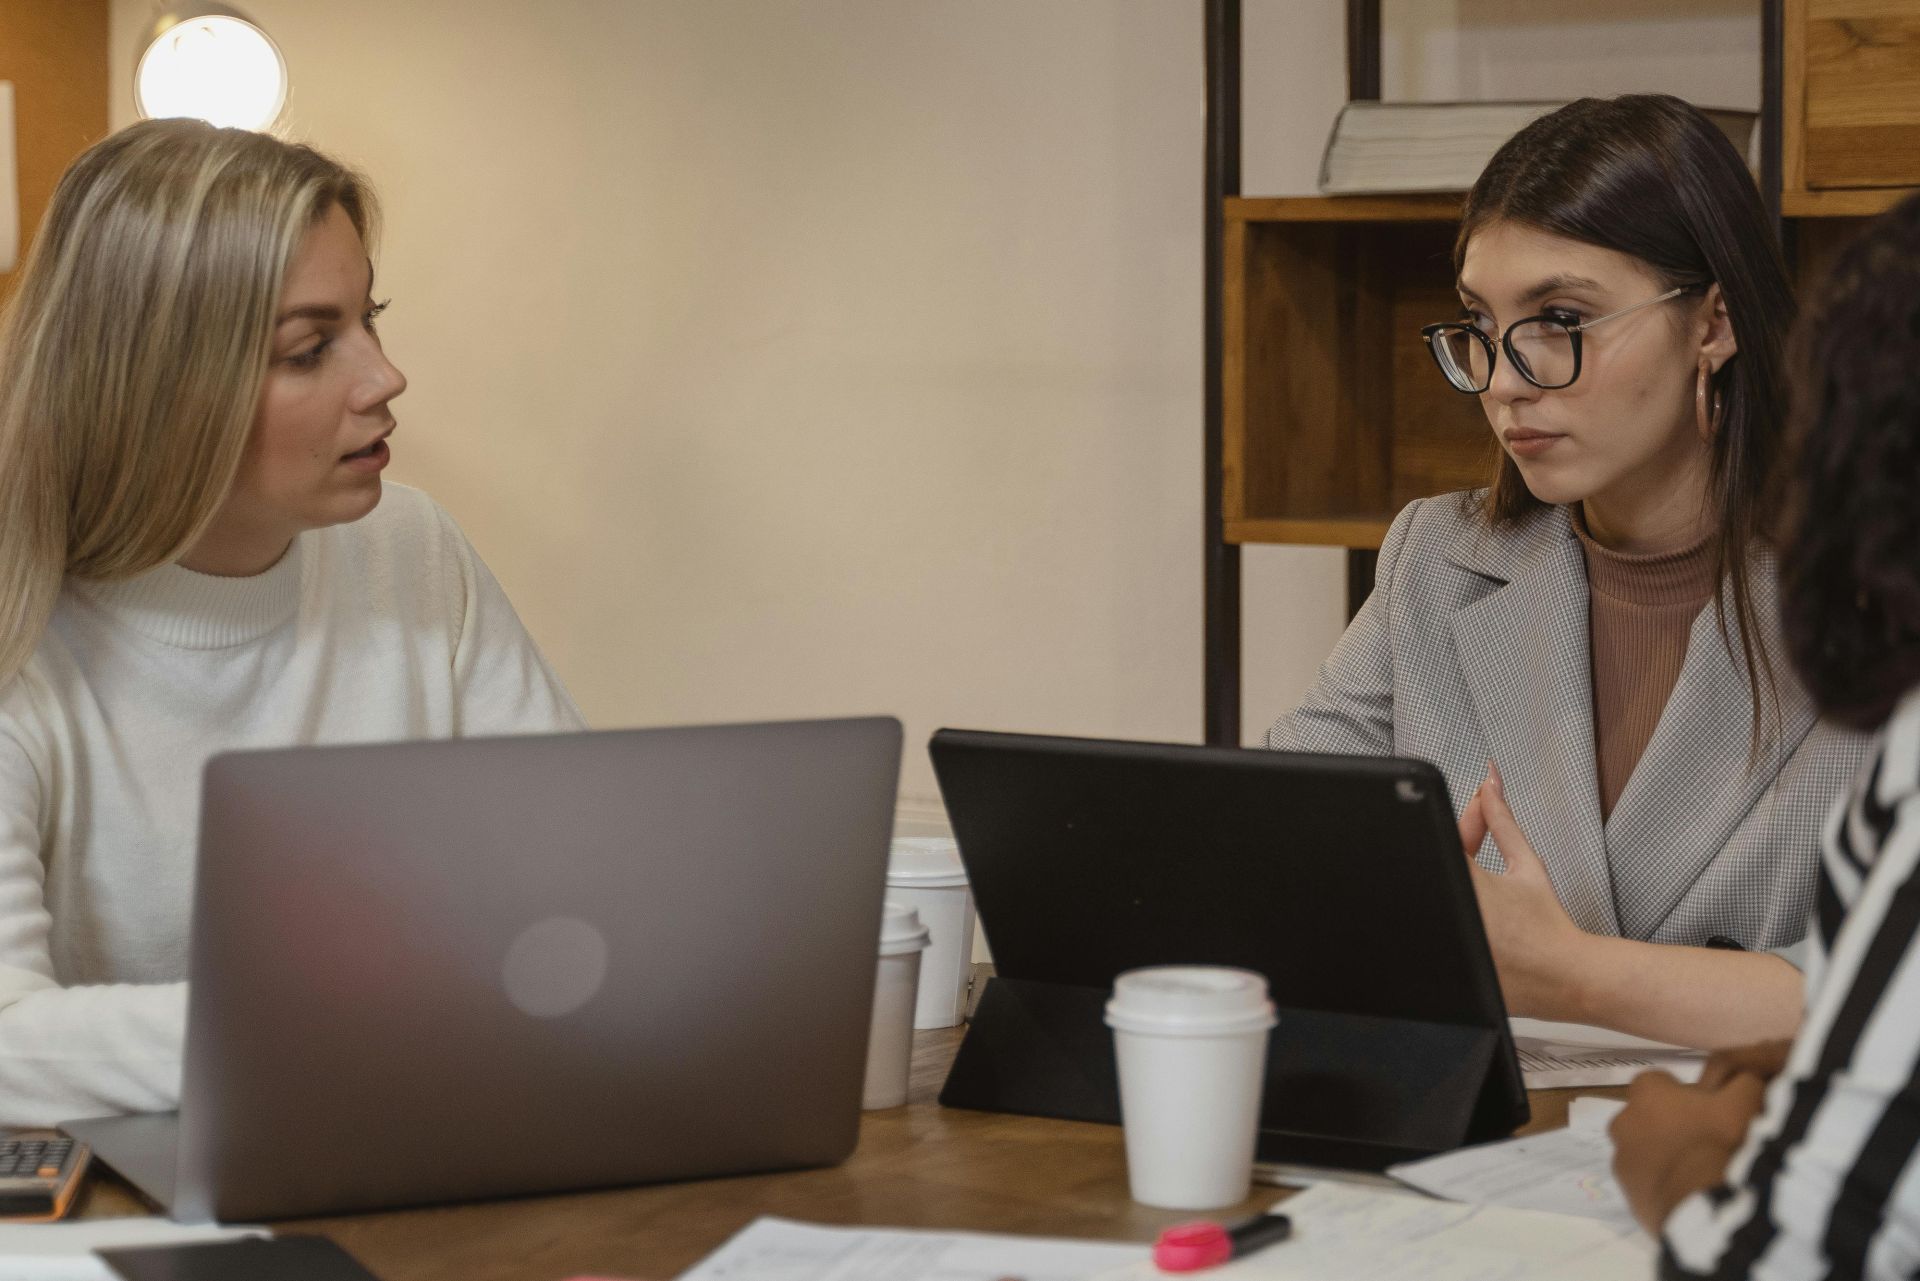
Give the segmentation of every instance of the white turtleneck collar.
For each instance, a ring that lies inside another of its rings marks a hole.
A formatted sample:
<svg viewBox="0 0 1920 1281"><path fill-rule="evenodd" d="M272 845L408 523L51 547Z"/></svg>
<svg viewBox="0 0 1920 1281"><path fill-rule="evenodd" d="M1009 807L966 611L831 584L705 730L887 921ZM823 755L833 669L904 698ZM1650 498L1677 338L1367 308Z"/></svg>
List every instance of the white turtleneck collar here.
<svg viewBox="0 0 1920 1281"><path fill-rule="evenodd" d="M302 537L297 537L279 561L261 574L244 577L222 577L195 572L172 563L129 579L107 583L70 581L70 585L132 629L152 639L177 648L196 650L227 648L258 640L285 624L297 611L301 593Z"/></svg>

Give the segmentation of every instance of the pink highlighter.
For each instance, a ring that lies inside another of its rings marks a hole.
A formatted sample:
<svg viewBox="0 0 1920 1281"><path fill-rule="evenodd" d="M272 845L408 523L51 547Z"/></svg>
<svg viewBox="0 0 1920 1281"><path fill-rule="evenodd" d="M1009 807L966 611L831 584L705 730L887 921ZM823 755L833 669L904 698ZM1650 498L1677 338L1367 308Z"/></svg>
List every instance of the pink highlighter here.
<svg viewBox="0 0 1920 1281"><path fill-rule="evenodd" d="M1285 1215L1265 1214L1230 1229L1209 1221L1177 1225L1162 1232L1154 1248L1153 1261L1159 1270L1166 1273L1193 1272L1220 1265L1286 1239L1291 1235L1291 1220Z"/></svg>

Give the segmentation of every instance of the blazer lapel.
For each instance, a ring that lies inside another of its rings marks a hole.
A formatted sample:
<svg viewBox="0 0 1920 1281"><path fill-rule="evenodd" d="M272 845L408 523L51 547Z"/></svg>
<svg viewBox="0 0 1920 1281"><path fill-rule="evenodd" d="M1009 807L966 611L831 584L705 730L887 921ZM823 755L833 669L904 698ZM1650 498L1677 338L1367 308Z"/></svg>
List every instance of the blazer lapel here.
<svg viewBox="0 0 1920 1281"><path fill-rule="evenodd" d="M1792 674L1777 626L1777 579L1771 555L1756 556L1750 578L1759 643L1769 655L1779 694L1777 739L1772 694L1762 679L1762 752L1749 768L1753 708L1746 667L1736 636L1731 649L1720 634L1715 607L1710 603L1693 623L1681 672L1653 733L1605 826L1622 929L1626 937L1651 938L1722 849L1815 723L1814 707Z"/></svg>
<svg viewBox="0 0 1920 1281"><path fill-rule="evenodd" d="M1545 863L1562 904L1584 930L1613 934L1619 930L1599 805L1592 708L1588 585L1580 549L1564 510L1551 508L1536 513L1517 529L1488 534L1461 549L1454 559L1463 567L1506 583L1453 614L1452 627L1457 656L1517 819Z"/></svg>

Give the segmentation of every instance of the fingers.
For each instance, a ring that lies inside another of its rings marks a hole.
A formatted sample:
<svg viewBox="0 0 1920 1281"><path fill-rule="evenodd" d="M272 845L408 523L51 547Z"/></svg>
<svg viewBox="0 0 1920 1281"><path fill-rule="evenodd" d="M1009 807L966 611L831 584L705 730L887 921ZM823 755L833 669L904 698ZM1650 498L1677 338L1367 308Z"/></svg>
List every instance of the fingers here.
<svg viewBox="0 0 1920 1281"><path fill-rule="evenodd" d="M1742 1074L1758 1075L1757 1066L1751 1059L1750 1046L1731 1050L1717 1051L1710 1055L1704 1064L1698 1084L1704 1089L1718 1090Z"/></svg>
<svg viewBox="0 0 1920 1281"><path fill-rule="evenodd" d="M1481 807L1487 827L1504 859L1509 873L1523 870L1536 871L1544 876L1544 868L1512 813L1505 798L1503 784L1497 769L1490 763L1489 777L1479 790Z"/></svg>
<svg viewBox="0 0 1920 1281"><path fill-rule="evenodd" d="M1642 1103L1685 1090L1685 1086L1669 1072L1657 1068L1639 1073L1630 1081L1627 1091L1627 1102L1630 1107L1637 1103Z"/></svg>
<svg viewBox="0 0 1920 1281"><path fill-rule="evenodd" d="M1715 1137L1730 1151L1740 1145L1753 1121L1763 1110L1768 1084L1755 1074L1743 1072L1735 1075L1719 1088L1703 1092L1707 1103L1703 1116Z"/></svg>
<svg viewBox="0 0 1920 1281"><path fill-rule="evenodd" d="M1756 1074L1750 1064L1716 1054L1710 1057L1694 1086L1699 1091L1716 1096L1735 1094L1744 1097L1749 1091L1764 1092L1766 1079Z"/></svg>
<svg viewBox="0 0 1920 1281"><path fill-rule="evenodd" d="M1717 1051L1708 1057L1699 1083L1706 1088L1718 1089L1740 1074L1752 1075L1762 1081L1769 1081L1783 1071L1792 1045L1791 1041L1770 1041Z"/></svg>
<svg viewBox="0 0 1920 1281"><path fill-rule="evenodd" d="M1715 1052L1709 1056L1704 1065L1698 1083L1703 1088L1712 1090L1720 1088L1740 1072L1741 1068L1735 1055L1729 1052Z"/></svg>
<svg viewBox="0 0 1920 1281"><path fill-rule="evenodd" d="M1739 1133L1744 1134L1746 1127L1746 1121L1761 1110L1768 1084L1755 1074L1744 1072L1736 1075L1716 1092L1726 1100L1731 1113L1740 1117Z"/></svg>
<svg viewBox="0 0 1920 1281"><path fill-rule="evenodd" d="M1609 1135L1617 1146L1630 1135L1651 1110L1658 1116L1657 1110L1662 1100L1685 1088L1670 1073L1659 1070L1650 1070L1638 1074L1629 1084L1626 1097L1626 1108L1616 1115L1608 1125Z"/></svg>
<svg viewBox="0 0 1920 1281"><path fill-rule="evenodd" d="M1715 1051L1709 1055L1705 1062L1698 1082L1703 1088L1718 1089L1743 1071L1753 1071L1749 1061L1753 1046L1741 1046Z"/></svg>
<svg viewBox="0 0 1920 1281"><path fill-rule="evenodd" d="M1796 1042L1788 1038L1759 1043L1755 1048L1755 1065L1760 1075L1769 1080L1785 1071Z"/></svg>
<svg viewBox="0 0 1920 1281"><path fill-rule="evenodd" d="M1709 1134L1731 1150L1743 1140L1752 1119L1762 1111L1768 1083L1752 1072L1736 1071L1719 1085L1709 1085L1704 1077L1695 1085L1684 1084L1667 1072L1655 1070L1638 1074L1627 1088L1627 1107L1609 1124L1609 1132L1616 1143L1650 1123L1672 1124L1684 1116L1703 1134Z"/></svg>
<svg viewBox="0 0 1920 1281"><path fill-rule="evenodd" d="M1470 862L1474 860L1487 835L1488 831L1481 799L1481 789L1477 789L1470 798L1459 820L1459 832L1462 847L1466 857Z"/></svg>

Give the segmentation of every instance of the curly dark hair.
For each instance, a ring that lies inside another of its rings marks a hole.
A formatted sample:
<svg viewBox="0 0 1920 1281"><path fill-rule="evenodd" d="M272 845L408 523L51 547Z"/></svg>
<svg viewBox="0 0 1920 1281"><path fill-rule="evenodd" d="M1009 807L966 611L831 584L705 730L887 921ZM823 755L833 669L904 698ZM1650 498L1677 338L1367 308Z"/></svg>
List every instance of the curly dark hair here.
<svg viewBox="0 0 1920 1281"><path fill-rule="evenodd" d="M1879 727L1907 691L1920 684L1920 197L1911 197L1873 223L1843 250L1809 302L1793 335L1790 429L1778 491L1787 513L1787 533L1781 548L1783 630L1792 662L1823 716L1863 730Z"/></svg>

